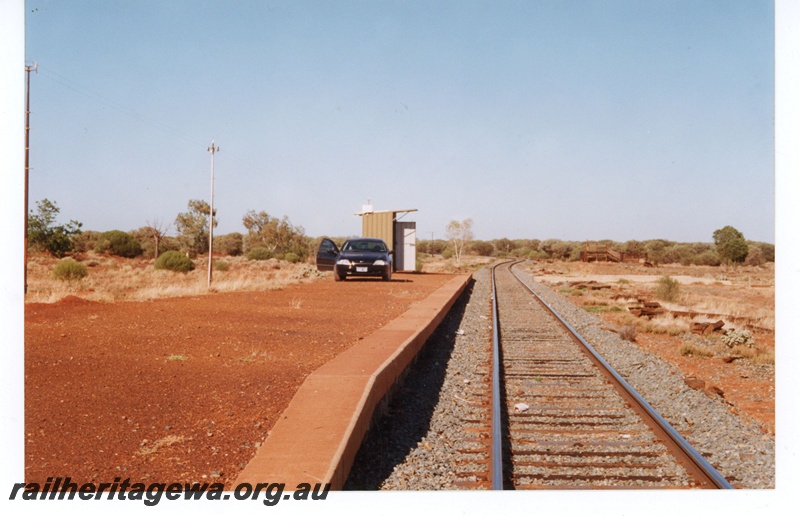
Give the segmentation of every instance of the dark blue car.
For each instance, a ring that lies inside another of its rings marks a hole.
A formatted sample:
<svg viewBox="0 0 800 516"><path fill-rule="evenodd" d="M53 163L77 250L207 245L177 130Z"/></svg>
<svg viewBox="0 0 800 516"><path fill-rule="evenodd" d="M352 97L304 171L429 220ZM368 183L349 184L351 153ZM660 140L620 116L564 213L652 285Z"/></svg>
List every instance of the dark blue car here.
<svg viewBox="0 0 800 516"><path fill-rule="evenodd" d="M375 238L362 238L350 239L345 242L340 250L332 240L325 238L321 243L317 255L317 268L321 271L333 271L334 281L343 281L349 276L381 276L386 282L391 280L393 264L392 263L392 252L383 240Z"/></svg>

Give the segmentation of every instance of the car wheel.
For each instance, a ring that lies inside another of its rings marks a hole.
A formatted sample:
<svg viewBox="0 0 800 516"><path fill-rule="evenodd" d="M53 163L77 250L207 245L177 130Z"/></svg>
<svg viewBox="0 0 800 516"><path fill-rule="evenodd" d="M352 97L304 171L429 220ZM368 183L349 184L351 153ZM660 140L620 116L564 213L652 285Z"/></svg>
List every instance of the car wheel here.
<svg viewBox="0 0 800 516"><path fill-rule="evenodd" d="M347 275L339 275L337 271L334 269L333 273L334 281L341 281L345 280L346 276Z"/></svg>
<svg viewBox="0 0 800 516"><path fill-rule="evenodd" d="M382 277L384 281L391 281L392 273L391 268L389 268L383 275Z"/></svg>

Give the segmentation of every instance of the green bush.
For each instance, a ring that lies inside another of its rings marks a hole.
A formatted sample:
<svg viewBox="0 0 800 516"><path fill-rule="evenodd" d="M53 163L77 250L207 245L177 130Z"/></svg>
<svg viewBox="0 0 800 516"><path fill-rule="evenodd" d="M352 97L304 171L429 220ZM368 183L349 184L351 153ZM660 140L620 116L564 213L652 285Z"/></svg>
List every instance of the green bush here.
<svg viewBox="0 0 800 516"><path fill-rule="evenodd" d="M88 270L85 265L71 258L67 258L58 262L53 273L55 278L64 281L73 281L82 279L88 275Z"/></svg>
<svg viewBox="0 0 800 516"><path fill-rule="evenodd" d="M291 263L296 263L300 261L300 257L296 254L291 252L289 252L284 255L283 259Z"/></svg>
<svg viewBox="0 0 800 516"><path fill-rule="evenodd" d="M122 257L131 258L139 256L143 253L143 249L140 243L134 236L122 231L116 230L112 230L102 233L99 237L95 246L95 252L102 253L108 253Z"/></svg>
<svg viewBox="0 0 800 516"><path fill-rule="evenodd" d="M694 265L719 266L721 262L719 257L715 250L709 250L703 252L699 254L694 257L691 263Z"/></svg>
<svg viewBox="0 0 800 516"><path fill-rule="evenodd" d="M474 241L469 247L469 251L473 254L480 256L484 256L488 257L493 255L495 252L495 247L491 243L482 241Z"/></svg>
<svg viewBox="0 0 800 516"><path fill-rule="evenodd" d="M766 261L760 248L754 245L751 245L747 256L745 260L745 265L755 266L759 266L763 265Z"/></svg>
<svg viewBox="0 0 800 516"><path fill-rule="evenodd" d="M227 271L231 268L228 262L221 260L216 260L212 261L213 270L223 271Z"/></svg>
<svg viewBox="0 0 800 516"><path fill-rule="evenodd" d="M678 281L673 279L669 276L663 276L658 280L655 294L658 299L669 302L674 302L678 300L680 292L680 285Z"/></svg>
<svg viewBox="0 0 800 516"><path fill-rule="evenodd" d="M268 249L264 247L260 246L256 246L249 250L246 256L248 260L267 260L273 257L273 253Z"/></svg>
<svg viewBox="0 0 800 516"><path fill-rule="evenodd" d="M443 250L447 247L447 242L440 240L418 240L417 243L417 252L432 255L441 254Z"/></svg>
<svg viewBox="0 0 800 516"><path fill-rule="evenodd" d="M215 250L223 254L231 256L239 256L243 254L243 235L240 233L229 233L231 234L222 235L215 238Z"/></svg>
<svg viewBox="0 0 800 516"><path fill-rule="evenodd" d="M534 251L530 251L527 255L527 259L532 260L546 260L549 256L545 253L540 251L532 250Z"/></svg>
<svg viewBox="0 0 800 516"><path fill-rule="evenodd" d="M177 251L167 251L162 253L156 261L154 267L157 269L171 270L177 272L188 272L194 270L195 266L191 259Z"/></svg>
<svg viewBox="0 0 800 516"><path fill-rule="evenodd" d="M73 237L73 252L80 253L85 253L95 249L96 245L101 233L96 231L86 230L88 231L83 231Z"/></svg>

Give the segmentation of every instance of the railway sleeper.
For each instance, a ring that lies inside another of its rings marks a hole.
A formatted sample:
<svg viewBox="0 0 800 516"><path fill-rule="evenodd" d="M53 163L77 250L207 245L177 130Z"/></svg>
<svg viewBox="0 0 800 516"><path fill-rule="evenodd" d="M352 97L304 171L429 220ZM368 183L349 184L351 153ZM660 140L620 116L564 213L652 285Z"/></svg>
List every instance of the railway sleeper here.
<svg viewBox="0 0 800 516"><path fill-rule="evenodd" d="M628 418L629 416L625 414L608 414L586 413L572 413L568 414L556 413L547 413L543 411L533 411L530 408L528 412L517 413L513 414L513 417L522 419L529 418L541 418L564 419L614 419L618 420Z"/></svg>
<svg viewBox="0 0 800 516"><path fill-rule="evenodd" d="M520 450L515 450L515 456L533 456L578 457L603 457L626 458L654 458L663 456L663 452L653 452L627 451L623 452L605 451L564 451Z"/></svg>

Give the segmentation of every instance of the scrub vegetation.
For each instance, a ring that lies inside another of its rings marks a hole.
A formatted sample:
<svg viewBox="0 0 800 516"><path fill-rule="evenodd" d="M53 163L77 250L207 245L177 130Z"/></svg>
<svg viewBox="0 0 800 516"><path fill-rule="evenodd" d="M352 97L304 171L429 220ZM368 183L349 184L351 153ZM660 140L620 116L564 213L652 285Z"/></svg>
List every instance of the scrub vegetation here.
<svg viewBox="0 0 800 516"><path fill-rule="evenodd" d="M167 251L160 256L154 263L154 268L161 270L169 270L175 272L189 272L195 269L194 262L187 256L175 251Z"/></svg>
<svg viewBox="0 0 800 516"><path fill-rule="evenodd" d="M565 276L593 264L583 262L588 249L602 249L615 257L634 257L638 259L608 264L618 274L602 294L567 282L555 288L582 307L612 321L624 338L636 342L646 334L675 336L690 335L692 320L665 315L647 318L633 316L627 309L638 298L659 299L668 312L686 310L725 317L725 332L710 336L726 350L767 363L774 359L769 346L763 346L763 331L774 331L774 244L748 241L731 225L713 232L713 243L681 243L664 240L578 242L553 239L499 239L488 241L473 240L471 219L449 222L446 240L418 240L415 273L448 273L475 270L499 259L524 258L544 273L552 269ZM173 223L178 235L167 235L172 225L156 220L134 231L82 231L80 222L59 225L56 220L60 211L55 202L44 199L29 216L28 302L55 302L70 295L101 302L199 295L208 293L207 276L209 206L202 201L189 200L187 211L178 215ZM267 290L322 278L314 265L314 257L321 239L306 236L302 227L293 225L287 217L277 218L262 211L248 210L241 220L247 232L215 235L212 292ZM703 276L704 283L687 285L680 277ZM703 351L686 346L686 356L703 356ZM652 278L644 291L639 280L644 274ZM743 303L742 290L755 302ZM332 237L340 245L346 237ZM638 275L628 276L619 271Z"/></svg>
<svg viewBox="0 0 800 516"><path fill-rule="evenodd" d="M663 276L658 280L655 294L658 299L663 301L672 302L678 301L680 294L680 286L679 282L668 276Z"/></svg>
<svg viewBox="0 0 800 516"><path fill-rule="evenodd" d="M775 260L775 249L773 244L745 240L734 236L733 241L724 241L720 245L710 242L683 243L660 239L639 241L616 242L609 240L594 241L588 244L606 247L613 251L640 256L651 266L673 264L707 266L726 266L747 265L758 266ZM581 254L588 242L567 241L555 239L520 239L512 240L504 238L489 241L475 240L468 240L459 251L459 256L478 256L498 258L519 258L537 260L581 261ZM461 246L461 240L454 244L452 240L435 239L417 241L417 251L426 255L441 255L448 259L456 256L456 245Z"/></svg>
<svg viewBox="0 0 800 516"><path fill-rule="evenodd" d="M58 262L53 271L53 275L56 279L64 281L76 281L88 276L88 271L85 265L70 258L66 258Z"/></svg>
<svg viewBox="0 0 800 516"><path fill-rule="evenodd" d="M775 287L774 264L725 266L706 266L671 264L648 268L637 264L598 262L589 263L546 260L529 263L525 266L540 280L550 285L557 291L585 310L595 314L624 339L641 344L651 344L667 350L665 339L671 339L681 356L696 359L710 358L747 361L756 364L773 364L775 359ZM643 313L642 308L649 305L654 312ZM716 330L712 328L721 321L723 325Z"/></svg>

